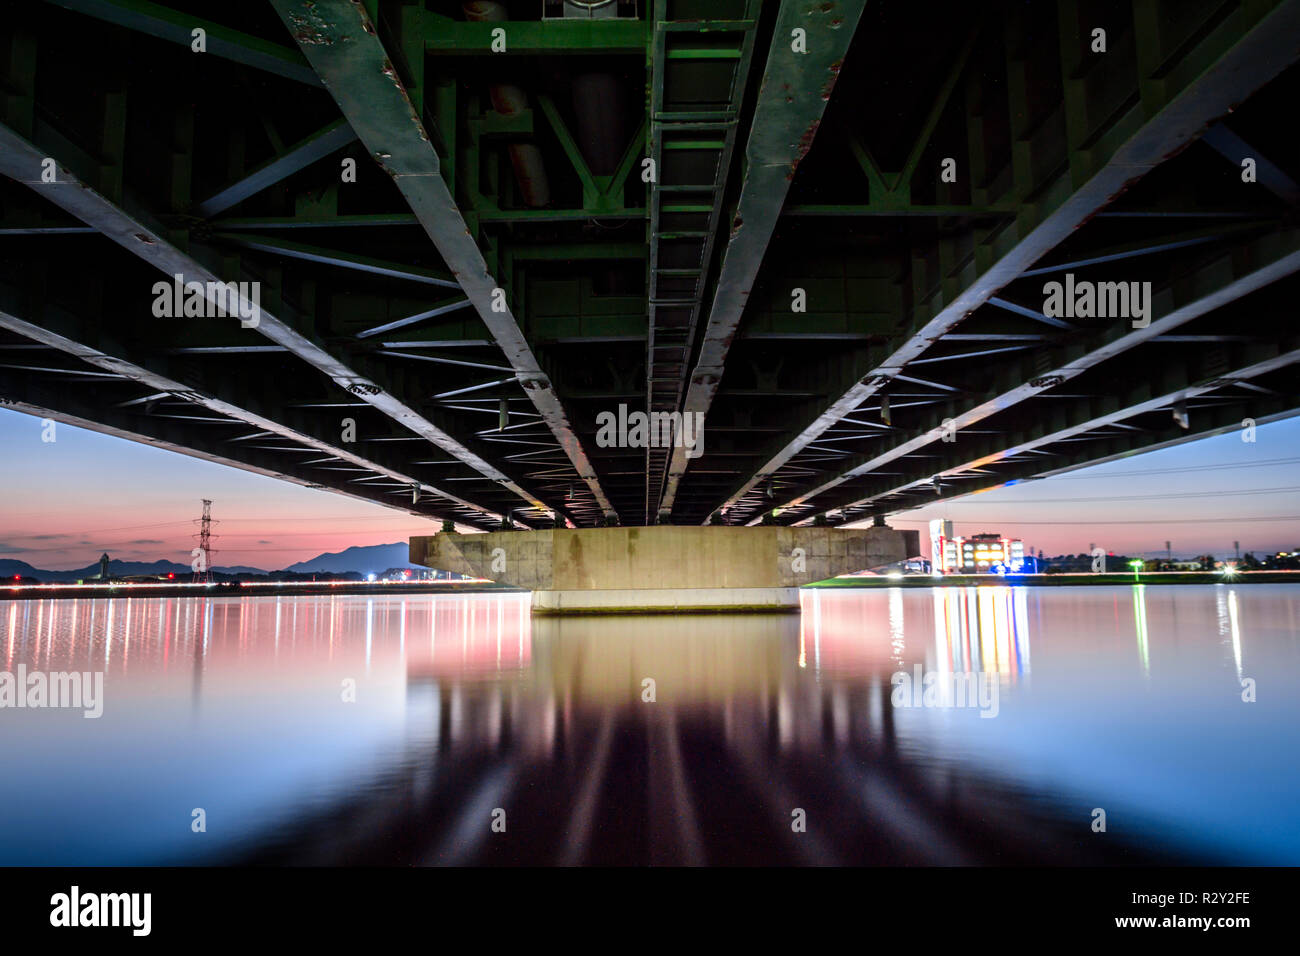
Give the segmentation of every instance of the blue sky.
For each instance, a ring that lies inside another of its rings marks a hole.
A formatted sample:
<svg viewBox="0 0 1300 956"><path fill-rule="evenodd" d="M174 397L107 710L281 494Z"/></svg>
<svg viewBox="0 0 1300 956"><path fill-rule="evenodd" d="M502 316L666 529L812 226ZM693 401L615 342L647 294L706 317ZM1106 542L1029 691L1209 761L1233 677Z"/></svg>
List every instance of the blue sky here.
<svg viewBox="0 0 1300 956"><path fill-rule="evenodd" d="M889 524L904 528L927 528L931 518L952 518L956 534L967 535L990 530L1019 538L1048 555L1088 552L1092 544L1118 553L1164 555L1167 540L1175 557L1211 553L1224 558L1234 554L1233 541L1240 541L1242 552L1268 553L1300 546L1300 416L1257 427L1254 443L1243 441L1240 431L1194 441L1047 478L941 502L894 516Z"/></svg>

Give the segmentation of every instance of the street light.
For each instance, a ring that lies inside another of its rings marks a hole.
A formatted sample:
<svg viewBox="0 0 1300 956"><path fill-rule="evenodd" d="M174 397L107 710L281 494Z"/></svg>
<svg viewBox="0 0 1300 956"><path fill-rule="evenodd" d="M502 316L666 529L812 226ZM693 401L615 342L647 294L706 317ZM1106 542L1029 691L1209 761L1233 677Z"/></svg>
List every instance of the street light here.
<svg viewBox="0 0 1300 956"><path fill-rule="evenodd" d="M1134 559L1129 562L1129 566L1134 569L1135 581L1136 582L1140 580L1140 570L1143 568L1144 564L1143 560L1139 559Z"/></svg>

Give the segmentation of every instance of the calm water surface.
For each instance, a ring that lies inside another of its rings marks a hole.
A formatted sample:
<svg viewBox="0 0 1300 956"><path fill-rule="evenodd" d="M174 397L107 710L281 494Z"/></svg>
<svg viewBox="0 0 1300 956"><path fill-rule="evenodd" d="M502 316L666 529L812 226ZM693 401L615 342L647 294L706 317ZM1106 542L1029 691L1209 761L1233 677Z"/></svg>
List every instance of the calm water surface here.
<svg viewBox="0 0 1300 956"><path fill-rule="evenodd" d="M11 601L0 603L0 670L104 672L104 716L86 720L79 710L0 708L0 864L305 863L314 864L585 863L1300 863L1300 586L1202 586L804 590L801 615L529 619L527 595L429 595ZM894 706L892 676L929 675L980 672L996 687L996 707ZM1242 702L1243 680L1255 680L1255 702ZM1093 832L1096 809L1106 811L1106 832ZM206 814L206 833L191 827L197 807Z"/></svg>

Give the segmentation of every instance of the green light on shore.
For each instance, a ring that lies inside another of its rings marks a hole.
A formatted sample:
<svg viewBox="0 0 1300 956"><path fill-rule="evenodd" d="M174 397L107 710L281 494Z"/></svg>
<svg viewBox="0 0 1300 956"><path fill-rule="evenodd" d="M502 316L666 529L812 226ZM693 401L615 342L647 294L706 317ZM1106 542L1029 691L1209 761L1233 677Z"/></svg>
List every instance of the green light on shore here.
<svg viewBox="0 0 1300 956"><path fill-rule="evenodd" d="M1134 569L1135 581L1140 580L1140 572L1145 564L1142 559L1134 559L1129 562L1129 566Z"/></svg>

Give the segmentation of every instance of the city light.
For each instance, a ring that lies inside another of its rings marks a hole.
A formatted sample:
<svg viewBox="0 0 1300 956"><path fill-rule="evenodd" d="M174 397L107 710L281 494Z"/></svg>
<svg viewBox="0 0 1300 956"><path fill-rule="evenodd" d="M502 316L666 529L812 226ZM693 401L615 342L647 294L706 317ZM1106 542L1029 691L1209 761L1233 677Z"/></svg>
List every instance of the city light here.
<svg viewBox="0 0 1300 956"><path fill-rule="evenodd" d="M967 537L955 535L952 521L948 519L933 519L929 526L932 568L940 573L953 574L969 574L1022 572L1026 563L1025 545L1021 539L1005 537L998 533L982 533ZM1004 570L997 570L1000 564Z"/></svg>

